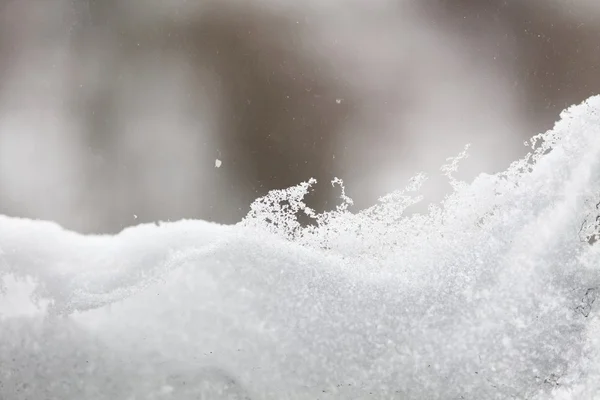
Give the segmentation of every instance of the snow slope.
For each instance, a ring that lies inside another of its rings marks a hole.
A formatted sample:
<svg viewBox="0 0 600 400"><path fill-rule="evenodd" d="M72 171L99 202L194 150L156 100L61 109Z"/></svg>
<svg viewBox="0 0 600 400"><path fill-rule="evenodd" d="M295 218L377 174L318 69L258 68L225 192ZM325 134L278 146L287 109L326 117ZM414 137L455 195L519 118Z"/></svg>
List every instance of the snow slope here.
<svg viewBox="0 0 600 400"><path fill-rule="evenodd" d="M4 283L0 306L0 400L155 399L600 399L600 333L596 300L600 287L600 246L593 244L600 214L600 96L566 111L553 131L534 137L532 153L499 175L481 175L469 186L452 178L460 157L443 168L456 190L438 207L431 207L427 215L403 216L402 212L417 200L423 176L414 177L406 191L389 194L371 209L354 215L347 211L348 197L336 211L318 216L305 209L318 223L305 229L294 221L310 182L257 200L247 218L236 226L224 226L198 221L150 224L129 228L114 236L85 236L70 232L53 223L0 216L0 275Z"/></svg>

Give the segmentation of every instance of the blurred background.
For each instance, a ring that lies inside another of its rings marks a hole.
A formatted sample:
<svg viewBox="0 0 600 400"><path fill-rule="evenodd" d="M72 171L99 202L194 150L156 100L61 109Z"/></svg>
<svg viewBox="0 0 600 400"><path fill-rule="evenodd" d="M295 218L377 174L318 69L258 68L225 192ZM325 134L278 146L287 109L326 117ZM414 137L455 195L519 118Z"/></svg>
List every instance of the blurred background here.
<svg viewBox="0 0 600 400"><path fill-rule="evenodd" d="M308 203L320 210L334 208L339 191L328 184L335 176L342 178L357 210L372 205L380 195L404 187L409 177L422 170L433 176L425 192L434 199L449 189L437 172L447 157L458 155L466 143L472 143L469 159L462 164L460 176L468 180L480 172L498 172L527 151L522 141L551 127L562 109L600 92L600 2L589 0L304 0L0 0L0 214L52 220L80 232L110 233L141 222L195 218L224 223L239 222L254 199L272 189L288 187L315 176L320 182Z"/></svg>

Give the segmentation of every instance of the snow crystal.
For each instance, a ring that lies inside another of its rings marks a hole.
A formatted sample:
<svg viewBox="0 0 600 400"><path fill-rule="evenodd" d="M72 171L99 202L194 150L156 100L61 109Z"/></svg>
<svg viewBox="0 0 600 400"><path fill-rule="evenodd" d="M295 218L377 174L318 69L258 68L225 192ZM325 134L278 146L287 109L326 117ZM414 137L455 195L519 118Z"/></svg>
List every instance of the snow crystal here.
<svg viewBox="0 0 600 400"><path fill-rule="evenodd" d="M416 175L405 190L386 195L370 209L354 214L339 178L332 183L341 187L341 203L335 210L318 215L302 201L314 180L258 198L247 217L235 227L197 221L139 225L114 236L85 236L70 232L53 223L0 216L0 384L0 399L365 399L600 399L600 324L597 311L600 282L600 246L596 244L600 229L600 96L565 111L553 130L532 138L530 154L499 175L481 175L470 185L452 177L466 151L442 168L455 190L425 215L404 213L420 199L418 192L427 176ZM314 224L301 224L296 217L302 211Z"/></svg>

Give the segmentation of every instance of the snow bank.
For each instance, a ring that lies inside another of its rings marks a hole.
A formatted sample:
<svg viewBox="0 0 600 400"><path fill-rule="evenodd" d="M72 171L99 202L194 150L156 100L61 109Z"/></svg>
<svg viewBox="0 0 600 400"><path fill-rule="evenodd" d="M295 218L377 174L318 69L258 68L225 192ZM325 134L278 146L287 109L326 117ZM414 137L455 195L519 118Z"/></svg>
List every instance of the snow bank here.
<svg viewBox="0 0 600 400"><path fill-rule="evenodd" d="M317 216L303 205L302 198L311 182L257 200L247 218L236 226L222 226L195 220L128 228L116 236L84 236L64 230L55 223L0 217L0 276L4 283L0 306L0 399L365 399L423 399L600 398L600 331L595 300L600 287L600 246L593 244L600 229L600 96L566 111L553 131L533 138L533 151L502 174L479 176L470 186L452 178L458 158L443 168L456 190L438 207L431 207L429 214L404 217L402 212L416 202L424 176L415 177L406 190L385 196L377 206L355 215L347 212L348 197L336 211ZM305 228L296 223L295 215L303 210L317 223Z"/></svg>

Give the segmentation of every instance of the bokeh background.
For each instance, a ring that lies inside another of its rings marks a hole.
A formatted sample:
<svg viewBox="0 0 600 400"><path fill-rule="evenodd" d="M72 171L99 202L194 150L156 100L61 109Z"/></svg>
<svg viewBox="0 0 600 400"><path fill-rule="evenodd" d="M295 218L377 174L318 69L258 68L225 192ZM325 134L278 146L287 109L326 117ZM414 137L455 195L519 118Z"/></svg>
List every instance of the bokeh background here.
<svg viewBox="0 0 600 400"><path fill-rule="evenodd" d="M379 196L403 186L419 170L433 174L425 193L433 199L449 189L436 171L445 160L471 143L470 157L461 168L461 177L469 179L479 172L497 172L525 153L524 139L550 128L562 109L600 92L600 3L590 0L339 0L299 2L288 0L0 0L0 214L52 220L72 230L100 233L113 232L141 222L195 218L234 224L246 214L251 202L271 189L284 188L314 177L321 181L308 203L320 210L334 207L338 191L327 183L336 176L342 178L357 210L373 204Z"/></svg>

